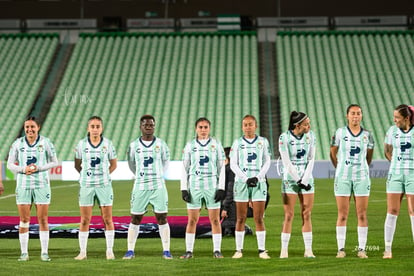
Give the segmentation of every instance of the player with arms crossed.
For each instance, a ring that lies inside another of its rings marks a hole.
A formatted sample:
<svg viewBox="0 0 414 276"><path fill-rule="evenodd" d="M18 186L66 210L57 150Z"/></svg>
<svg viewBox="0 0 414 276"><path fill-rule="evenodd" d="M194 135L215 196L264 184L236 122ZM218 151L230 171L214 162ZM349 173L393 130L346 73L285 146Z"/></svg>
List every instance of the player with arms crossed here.
<svg viewBox="0 0 414 276"><path fill-rule="evenodd" d="M279 150L284 168L282 183L282 195L284 211L284 219L281 237L281 249L280 258L288 258L288 247L290 239L294 214L294 209L297 198L299 198L301 210L302 224L302 232L305 248L304 258L315 258L312 249L312 242L313 238L312 231L311 215L314 199L314 180L312 174L314 163L316 147L316 139L314 134L310 129L310 118L303 112L292 111L290 117L289 130L281 134L279 140Z"/></svg>
<svg viewBox="0 0 414 276"><path fill-rule="evenodd" d="M357 256L360 258L368 258L365 249L367 240L368 228L367 212L371 181L369 175L369 166L372 160L374 146L374 142L372 134L361 127L362 115L362 110L359 105L353 104L348 106L346 114L347 126L337 129L332 139L330 151L330 156L333 166L336 168L335 175L334 187L338 212L336 227L336 234L338 250L336 258L343 258L346 256L345 249L346 232L350 203L350 199L353 193L354 197L358 224L357 230L358 234L358 249Z"/></svg>
<svg viewBox="0 0 414 276"><path fill-rule="evenodd" d="M263 259L270 259L265 246L266 234L264 220L264 213L267 194L267 188L265 176L270 166L270 160L271 154L268 140L255 134L257 127L257 119L252 115L246 115L242 120L242 130L244 135L233 142L230 155L230 165L232 170L235 174L234 195L234 200L236 203L236 224L235 233L236 251L232 258L238 259L243 257L243 251L246 219L249 202L251 202L253 207L253 215L255 223L256 233L259 255Z"/></svg>
<svg viewBox="0 0 414 276"><path fill-rule="evenodd" d="M168 194L163 176L168 166L170 156L169 149L166 143L159 138L154 136L155 126L155 118L151 115L143 115L140 119L140 128L142 136L131 143L128 152L128 163L131 170L135 175L135 182L131 197L131 221L129 226L127 239L128 249L123 259L131 259L135 256L134 252L135 246L139 233L140 224L149 204L153 206L154 213L159 227L159 234L162 242L164 259L173 259L170 250L170 228L167 220L168 204Z"/></svg>
<svg viewBox="0 0 414 276"><path fill-rule="evenodd" d="M48 170L58 165L58 162L54 146L49 139L43 136L39 135L40 125L35 117L29 116L24 123L25 137L18 138L11 147L9 154L7 166L10 170L16 174L16 201L18 208L20 218L19 231L19 238L21 250L21 255L19 261L29 261L28 249L29 235L30 212L33 203L36 205L36 210L39 227L39 235L41 246L41 261L47 261L51 260L48 254L49 233L48 218L48 210L51 199L51 190Z"/></svg>
<svg viewBox="0 0 414 276"><path fill-rule="evenodd" d="M110 140L102 136L103 130L103 122L101 118L97 116L92 116L88 121L87 129L88 133L87 137L79 141L75 150L75 168L80 174L80 181L79 202L81 219L79 233L79 241L80 251L79 255L75 257L75 260L83 260L87 258L87 244L89 233L89 227L92 216L92 212L95 201L99 204L101 214L105 227L105 234L107 250L106 251L106 257L109 261L115 259L113 251L114 238L115 234L112 216L113 194L112 183L110 175L117 167L117 156L115 148Z"/></svg>
<svg viewBox="0 0 414 276"><path fill-rule="evenodd" d="M210 137L210 129L211 123L206 117L198 118L195 124L196 136L197 138L187 143L183 151L183 169L181 181L181 190L183 200L187 202L188 222L185 235L186 251L180 258L185 259L193 258L193 252L196 228L203 202L207 208L212 230L213 250L213 258L223 258L221 251L222 231L220 223L220 205L225 196L225 164L224 166L225 157L224 150L221 144L217 139Z"/></svg>
<svg viewBox="0 0 414 276"><path fill-rule="evenodd" d="M386 134L384 145L384 150L386 158L391 162L389 170L388 177L386 184L387 194L387 214L384 227L385 250L382 258L387 259L392 258L392 244L395 231L397 218L400 210L402 198L405 192L407 200L408 210L411 222L412 233L414 239L414 147L414 106L400 105L394 109L394 121L395 125L390 127Z"/></svg>

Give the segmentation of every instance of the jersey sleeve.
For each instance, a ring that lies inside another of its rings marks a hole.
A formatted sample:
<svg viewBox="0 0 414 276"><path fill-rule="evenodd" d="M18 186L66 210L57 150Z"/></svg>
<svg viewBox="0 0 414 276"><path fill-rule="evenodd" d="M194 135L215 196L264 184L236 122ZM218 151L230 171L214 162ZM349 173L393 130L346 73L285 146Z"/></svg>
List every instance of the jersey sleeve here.
<svg viewBox="0 0 414 276"><path fill-rule="evenodd" d="M81 146L82 141L80 141L76 146L74 151L75 153L75 159L82 159Z"/></svg>
<svg viewBox="0 0 414 276"><path fill-rule="evenodd" d="M373 133L369 132L368 139L368 143L367 148L369 149L373 149L375 145L374 139L372 134Z"/></svg>
<svg viewBox="0 0 414 276"><path fill-rule="evenodd" d="M128 149L127 154L128 161L128 165L131 171L135 174L136 174L136 169L135 156L134 154L135 150L133 145L135 144L131 143Z"/></svg>
<svg viewBox="0 0 414 276"><path fill-rule="evenodd" d="M117 157L117 155L116 150L112 142L113 141L109 141L108 157L110 161L111 160L118 158Z"/></svg>
<svg viewBox="0 0 414 276"><path fill-rule="evenodd" d="M7 168L13 172L16 173L24 173L25 167L26 166L20 166L20 164L15 164L18 163L18 154L19 152L15 142L11 147L9 153L7 164Z"/></svg>
<svg viewBox="0 0 414 276"><path fill-rule="evenodd" d="M384 141L384 144L392 145L392 133L393 127L391 127L391 129L390 127L386 133Z"/></svg>
<svg viewBox="0 0 414 276"><path fill-rule="evenodd" d="M337 129L332 137L331 142L331 146L334 146L339 147L340 142L339 133L339 128L338 131Z"/></svg>
<svg viewBox="0 0 414 276"><path fill-rule="evenodd" d="M237 139L233 144L231 148L230 155L230 167L231 169L237 177L239 179L243 182L247 182L246 181L248 178L246 174L240 169L239 162L239 155L238 151L239 147L238 144L239 144Z"/></svg>
<svg viewBox="0 0 414 276"><path fill-rule="evenodd" d="M285 135L283 134L282 133L279 137L279 151L282 152L287 152L288 150L287 142L285 138Z"/></svg>

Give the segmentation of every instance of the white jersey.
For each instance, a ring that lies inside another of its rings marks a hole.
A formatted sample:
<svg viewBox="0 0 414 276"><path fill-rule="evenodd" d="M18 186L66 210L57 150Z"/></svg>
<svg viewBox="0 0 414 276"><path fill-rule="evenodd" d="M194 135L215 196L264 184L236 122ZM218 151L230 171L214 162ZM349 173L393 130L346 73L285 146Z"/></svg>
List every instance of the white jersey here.
<svg viewBox="0 0 414 276"><path fill-rule="evenodd" d="M34 189L46 187L50 185L48 170L49 169L58 165L54 146L48 138L39 135L34 144L30 145L25 137L18 138L12 145L9 153L8 162L8 167L16 173L17 187L25 189ZM28 165L33 164L37 166L38 170L37 172L30 175L24 173L26 166L30 166Z"/></svg>
<svg viewBox="0 0 414 276"><path fill-rule="evenodd" d="M219 180L222 165L225 159L225 155L224 150L220 142L214 138L209 138L203 145L199 140L195 139L187 143L183 151L183 161L185 170L188 178L189 188L196 190L213 190L217 188L218 178Z"/></svg>
<svg viewBox="0 0 414 276"><path fill-rule="evenodd" d="M314 155L316 143L316 138L312 130L306 133L299 137L293 134L292 130L288 130L280 135L279 140L279 151L283 157L284 155L289 160L282 160L284 164L283 176L283 180L296 181L299 179L295 179L294 175L303 180L306 179L303 183L305 184L309 183L309 180L313 178L312 175L313 164L308 168L310 162L314 160L315 156Z"/></svg>
<svg viewBox="0 0 414 276"><path fill-rule="evenodd" d="M89 137L87 137L79 141L79 142L75 149L75 159L80 159L82 163L81 164L80 178L79 182L82 187L102 187L106 186L111 185L111 180L109 170L109 161L117 158L116 151L112 143L109 139L102 137L99 145L95 146L91 144Z"/></svg>
<svg viewBox="0 0 414 276"><path fill-rule="evenodd" d="M256 136L253 140L249 141L243 136L234 141L231 148L230 157L231 162L236 165L239 169L235 170L232 168L235 174L235 182L245 182L245 178L258 177L259 181L264 181L268 168L265 164L270 162L271 153L268 140L264 137L260 136ZM265 170L262 169L265 167Z"/></svg>
<svg viewBox="0 0 414 276"><path fill-rule="evenodd" d="M135 176L135 184L139 190L154 190L162 188L165 186L164 175L164 170L170 158L170 153L167 144L162 140L156 137L153 140L149 145L144 144L141 138L139 138L131 143L128 152L129 165Z"/></svg>
<svg viewBox="0 0 414 276"><path fill-rule="evenodd" d="M358 180L363 180L369 178L369 166L366 158L368 149L374 149L374 142L372 134L368 131L362 128L360 132L355 136L350 130L349 127L346 126L341 128L337 129L332 139L331 146L335 146L338 147L337 160L337 165L335 173L335 177L343 179Z"/></svg>
<svg viewBox="0 0 414 276"><path fill-rule="evenodd" d="M391 126L386 134L384 143L392 146L393 149L391 162L389 170L389 174L414 174L414 126L410 128L407 132L402 131L402 130L395 126Z"/></svg>

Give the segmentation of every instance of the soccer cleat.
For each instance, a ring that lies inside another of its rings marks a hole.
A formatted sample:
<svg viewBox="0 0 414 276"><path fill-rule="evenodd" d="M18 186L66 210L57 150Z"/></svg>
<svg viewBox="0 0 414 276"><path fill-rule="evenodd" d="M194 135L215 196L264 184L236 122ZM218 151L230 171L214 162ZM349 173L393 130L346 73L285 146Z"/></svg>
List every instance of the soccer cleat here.
<svg viewBox="0 0 414 276"><path fill-rule="evenodd" d="M163 251L163 256L161 256L165 259L173 259L173 257L170 252L171 251Z"/></svg>
<svg viewBox="0 0 414 276"><path fill-rule="evenodd" d="M392 259L392 252L390 251L384 251L383 258L384 259Z"/></svg>
<svg viewBox="0 0 414 276"><path fill-rule="evenodd" d="M130 250L128 250L125 254L123 258L125 260L133 259L135 256L134 251Z"/></svg>
<svg viewBox="0 0 414 276"><path fill-rule="evenodd" d="M28 253L22 253L19 258L18 261L28 261L29 260L29 256Z"/></svg>
<svg viewBox="0 0 414 276"><path fill-rule="evenodd" d="M220 251L214 251L213 256L215 258L224 258L224 257Z"/></svg>
<svg viewBox="0 0 414 276"><path fill-rule="evenodd" d="M106 259L109 260L115 260L115 257L113 252L107 252L106 255Z"/></svg>
<svg viewBox="0 0 414 276"><path fill-rule="evenodd" d="M315 258L315 256L312 251L311 249L306 249L304 255L305 258Z"/></svg>
<svg viewBox="0 0 414 276"><path fill-rule="evenodd" d="M51 260L51 259L47 253L42 253L41 256L41 261L46 262L52 261Z"/></svg>
<svg viewBox="0 0 414 276"><path fill-rule="evenodd" d="M285 259L283 258L288 258L288 252L287 248L285 249L281 249L280 258Z"/></svg>
<svg viewBox="0 0 414 276"><path fill-rule="evenodd" d="M240 251L236 251L232 257L234 259L238 259L243 257L243 254L241 250Z"/></svg>
<svg viewBox="0 0 414 276"><path fill-rule="evenodd" d="M362 250L360 249L357 254L357 257L364 259L364 258L368 258L368 257L365 250Z"/></svg>
<svg viewBox="0 0 414 276"><path fill-rule="evenodd" d="M259 258L264 259L270 259L270 257L267 252L269 251L265 250L259 250Z"/></svg>
<svg viewBox="0 0 414 276"><path fill-rule="evenodd" d="M189 251L185 252L181 257L180 255L180 259L189 259L193 258L193 255L191 251Z"/></svg>
<svg viewBox="0 0 414 276"><path fill-rule="evenodd" d="M78 253L80 254L73 259L78 260L83 260L87 259L87 257L86 253Z"/></svg>
<svg viewBox="0 0 414 276"><path fill-rule="evenodd" d="M340 249L337 253L336 258L345 258L346 254L344 250L344 248Z"/></svg>

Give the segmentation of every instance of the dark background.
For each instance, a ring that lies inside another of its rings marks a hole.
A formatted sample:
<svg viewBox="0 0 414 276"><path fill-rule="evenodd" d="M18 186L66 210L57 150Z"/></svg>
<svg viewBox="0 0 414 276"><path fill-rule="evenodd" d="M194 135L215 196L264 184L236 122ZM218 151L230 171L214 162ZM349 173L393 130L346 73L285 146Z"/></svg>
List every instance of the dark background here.
<svg viewBox="0 0 414 276"><path fill-rule="evenodd" d="M96 18L100 21L103 17L144 18L147 11L155 12L157 18L182 18L197 17L200 10L209 12L209 16L214 17L220 14L238 14L253 17L273 17L280 16L284 17L303 16L368 16L391 15L414 15L414 0L394 0L390 1L378 0L280 0L273 1L267 0L171 0L54 0L0 0L0 19L56 18Z"/></svg>

